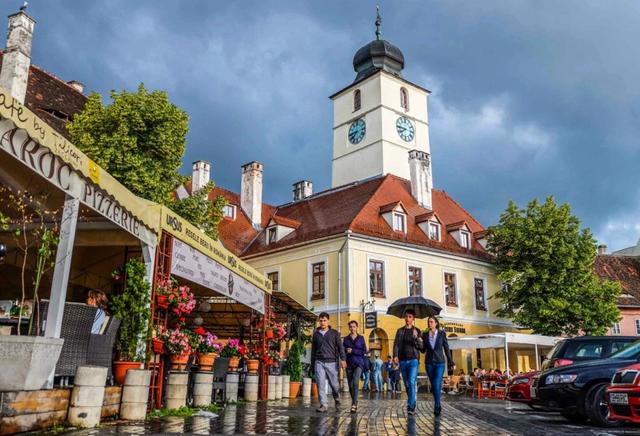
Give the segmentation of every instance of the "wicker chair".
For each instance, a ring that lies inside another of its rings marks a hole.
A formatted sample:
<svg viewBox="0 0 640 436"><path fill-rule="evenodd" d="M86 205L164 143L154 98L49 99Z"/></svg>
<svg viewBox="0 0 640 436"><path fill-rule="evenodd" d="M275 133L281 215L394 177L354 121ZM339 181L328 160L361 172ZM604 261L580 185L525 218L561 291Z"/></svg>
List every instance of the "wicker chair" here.
<svg viewBox="0 0 640 436"><path fill-rule="evenodd" d="M120 324L120 320L114 317L111 317L106 330L104 334L91 334L88 349L87 363L91 365L106 367L108 368L108 376L110 380L112 376L113 349L117 334Z"/></svg>
<svg viewBox="0 0 640 436"><path fill-rule="evenodd" d="M68 377L74 377L78 366L86 364L92 326L94 321L97 308L81 303L76 303L66 302L64 308L60 337L64 339L62 350L55 369L55 376ZM40 302L40 311L41 317L44 321L41 328L44 331L49 302L47 299Z"/></svg>

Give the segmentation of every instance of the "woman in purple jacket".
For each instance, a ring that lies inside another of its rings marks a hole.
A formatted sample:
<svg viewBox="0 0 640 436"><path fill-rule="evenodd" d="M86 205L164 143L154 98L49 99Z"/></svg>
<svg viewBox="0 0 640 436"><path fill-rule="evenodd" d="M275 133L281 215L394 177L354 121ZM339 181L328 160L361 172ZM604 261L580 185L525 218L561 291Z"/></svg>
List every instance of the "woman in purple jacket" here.
<svg viewBox="0 0 640 436"><path fill-rule="evenodd" d="M364 337L357 332L358 326L357 321L353 320L348 323L350 334L343 338L343 344L347 358L347 375L349 390L352 401L351 412L354 413L357 411L357 401L359 386L359 381L367 363L365 362L367 350Z"/></svg>

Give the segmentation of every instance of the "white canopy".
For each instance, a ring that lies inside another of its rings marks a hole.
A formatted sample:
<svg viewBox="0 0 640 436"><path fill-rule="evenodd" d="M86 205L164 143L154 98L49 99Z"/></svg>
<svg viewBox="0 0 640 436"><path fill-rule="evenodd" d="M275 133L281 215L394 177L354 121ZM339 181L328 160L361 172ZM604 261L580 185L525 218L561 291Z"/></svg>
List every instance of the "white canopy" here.
<svg viewBox="0 0 640 436"><path fill-rule="evenodd" d="M560 338L533 334L511 333L503 332L505 333L498 333L475 335L471 335L460 337L452 337L448 338L449 346L451 350L469 349L480 349L501 348L505 349L506 366L509 367L509 358L508 354L509 346L513 348L526 348L533 346L535 351L536 369L539 369L539 364L538 347L553 347Z"/></svg>

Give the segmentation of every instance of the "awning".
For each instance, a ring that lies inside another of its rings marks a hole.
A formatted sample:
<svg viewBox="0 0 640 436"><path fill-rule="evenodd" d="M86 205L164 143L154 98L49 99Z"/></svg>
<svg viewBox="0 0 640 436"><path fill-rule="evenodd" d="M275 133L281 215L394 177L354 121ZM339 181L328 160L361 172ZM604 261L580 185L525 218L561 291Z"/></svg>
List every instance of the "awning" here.
<svg viewBox="0 0 640 436"><path fill-rule="evenodd" d="M286 313L294 313L308 321L313 322L317 319L317 315L313 312L308 309L303 305L296 300L290 295L283 291L273 291L272 296L272 305L281 302L286 308Z"/></svg>
<svg viewBox="0 0 640 436"><path fill-rule="evenodd" d="M553 347L560 338L533 334L511 333L501 333L477 335L472 335L460 337L448 337L449 346L451 350L468 349L477 349L500 348L504 347L506 342L509 347L514 346L523 345L532 346Z"/></svg>

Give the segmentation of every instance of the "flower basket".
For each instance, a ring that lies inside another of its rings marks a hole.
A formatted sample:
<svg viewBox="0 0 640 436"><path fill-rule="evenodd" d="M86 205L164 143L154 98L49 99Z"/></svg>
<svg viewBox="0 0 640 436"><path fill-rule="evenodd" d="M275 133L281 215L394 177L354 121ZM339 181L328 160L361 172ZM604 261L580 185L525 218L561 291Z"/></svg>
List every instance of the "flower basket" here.
<svg viewBox="0 0 640 436"><path fill-rule="evenodd" d="M274 334L273 329L269 329L271 328L265 330L265 337L268 339L272 339L274 338Z"/></svg>
<svg viewBox="0 0 640 436"><path fill-rule="evenodd" d="M251 359L247 360L247 371L252 374L256 374L258 371L260 362L259 359Z"/></svg>
<svg viewBox="0 0 640 436"><path fill-rule="evenodd" d="M208 353L198 353L198 363L201 371L211 371L213 367L215 360L218 355L214 352L210 352Z"/></svg>
<svg viewBox="0 0 640 436"><path fill-rule="evenodd" d="M228 371L231 372L237 372L240 360L240 357L238 356L234 356L229 358L229 364Z"/></svg>
<svg viewBox="0 0 640 436"><path fill-rule="evenodd" d="M163 340L158 338L153 338L152 341L152 349L155 354L166 354L166 351Z"/></svg>
<svg viewBox="0 0 640 436"><path fill-rule="evenodd" d="M172 366L172 370L177 370L181 371L185 370L189 359L190 354L188 353L183 353L185 354L177 355L171 355L170 359L171 361Z"/></svg>
<svg viewBox="0 0 640 436"><path fill-rule="evenodd" d="M163 309L167 309L169 306L167 295L160 294L156 294L156 306L159 308Z"/></svg>

